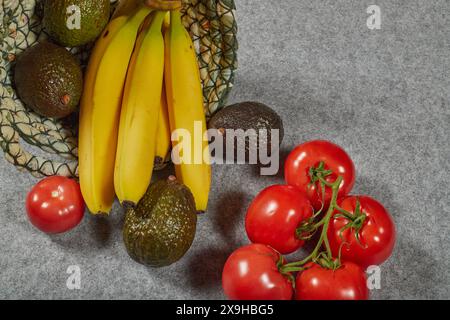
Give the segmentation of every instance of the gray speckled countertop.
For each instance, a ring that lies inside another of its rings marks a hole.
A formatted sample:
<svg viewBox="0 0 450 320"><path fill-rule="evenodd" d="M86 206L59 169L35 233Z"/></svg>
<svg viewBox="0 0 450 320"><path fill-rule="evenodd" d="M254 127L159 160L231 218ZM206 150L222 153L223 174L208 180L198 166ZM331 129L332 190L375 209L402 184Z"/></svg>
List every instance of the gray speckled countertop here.
<svg viewBox="0 0 450 320"><path fill-rule="evenodd" d="M329 139L343 146L351 155L357 168L357 179L354 192L371 195L385 204L395 218L398 231L398 240L394 254L381 268L381 289L372 291L372 298L383 299L450 298L450 230L449 226L450 198L448 183L450 179L450 2L445 0L344 0L313 1L295 0L274 1L264 0L236 0L240 48L239 53L240 65L230 103L247 100L256 100L270 105L282 116L285 126L285 137L281 154L283 158L295 144L314 138ZM240 245L247 243L243 226L245 210L254 195L265 186L282 182L282 173L274 177L260 177L256 167L244 165L214 166L213 185L208 213L199 218L197 235L191 250L179 263L164 269L150 269L133 262L126 253L121 238L122 212L116 204L110 218L97 218L87 215L78 228L64 235L46 236L29 225L24 208L24 200L27 192L36 180L28 174L18 172L4 160L0 160L0 298L139 299L200 299L223 298L220 282L221 269L228 254ZM369 30L366 24L367 16L366 9L372 3L381 7L382 21L381 30ZM81 290L70 290L66 288L67 268L75 264L81 269Z"/></svg>

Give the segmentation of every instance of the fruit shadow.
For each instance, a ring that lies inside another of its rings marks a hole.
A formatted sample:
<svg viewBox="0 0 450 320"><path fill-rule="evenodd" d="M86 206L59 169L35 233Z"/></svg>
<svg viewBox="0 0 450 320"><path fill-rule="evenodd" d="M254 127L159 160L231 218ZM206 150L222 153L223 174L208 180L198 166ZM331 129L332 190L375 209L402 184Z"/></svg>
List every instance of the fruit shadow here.
<svg viewBox="0 0 450 320"><path fill-rule="evenodd" d="M75 252L89 252L93 248L100 249L109 247L112 243L112 239L114 236L115 230L118 229L122 219L124 219L118 215L122 215L122 211L120 209L115 211L114 216L94 215L91 214L86 210L82 223L74 229L66 233L62 234L49 235L50 239L55 243L63 247L68 250Z"/></svg>
<svg viewBox="0 0 450 320"><path fill-rule="evenodd" d="M88 225L89 226L93 241L97 247L102 248L109 246L110 245L114 227L111 217L101 215L99 216L94 216L90 217ZM121 214L123 210L119 210Z"/></svg>
<svg viewBox="0 0 450 320"><path fill-rule="evenodd" d="M223 267L228 257L236 249L229 246L228 247L216 248L206 248L199 251L192 255L187 263L187 270L189 270L187 276L187 284L195 290L201 291L203 296L205 292L209 292L213 295L216 295L218 290L221 290L221 279Z"/></svg>
<svg viewBox="0 0 450 320"><path fill-rule="evenodd" d="M385 263L380 266L381 272L381 290L371 290L371 299L433 299L442 298L442 296L438 297L438 288L442 288L442 284L448 283L447 271L448 269L448 262L443 260L439 261L430 251L421 246L422 241L417 241L417 234L411 234L407 236L397 234L397 241L392 255Z"/></svg>
<svg viewBox="0 0 450 320"><path fill-rule="evenodd" d="M292 150L281 146L278 152L279 156L278 167L278 171L273 175L262 175L262 173L261 169L268 166L266 166L261 164L249 165L250 167L251 165L251 172L254 177L263 178L267 180L269 184L283 183L284 179L284 165L287 158L291 151Z"/></svg>
<svg viewBox="0 0 450 320"><path fill-rule="evenodd" d="M250 200L243 191L231 191L220 194L219 198L213 210L210 211L210 218L214 229L225 241L230 247L236 244L235 236L236 230L240 224L244 224L245 213Z"/></svg>
<svg viewBox="0 0 450 320"><path fill-rule="evenodd" d="M244 217L249 200L245 193L241 191L231 191L222 193L216 204L207 214L211 220L214 232L218 234L222 239L219 246L211 246L201 249L190 257L187 263L188 267L188 279L189 283L193 288L204 290L220 287L222 269L226 260L231 253L242 244L238 236L238 228L243 227L244 221Z"/></svg>

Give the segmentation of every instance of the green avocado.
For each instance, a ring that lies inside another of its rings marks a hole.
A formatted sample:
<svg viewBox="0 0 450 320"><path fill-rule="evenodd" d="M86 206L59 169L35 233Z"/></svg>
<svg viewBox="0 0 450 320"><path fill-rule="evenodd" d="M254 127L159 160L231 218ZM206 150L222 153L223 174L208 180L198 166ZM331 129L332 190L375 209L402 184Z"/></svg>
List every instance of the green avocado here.
<svg viewBox="0 0 450 320"><path fill-rule="evenodd" d="M27 49L18 57L15 69L15 81L16 91L19 97L25 105L44 117L61 118L67 116L76 110L81 97L83 86L83 77L81 68L75 57L68 51L64 48L49 42L45 41Z"/></svg>
<svg viewBox="0 0 450 320"><path fill-rule="evenodd" d="M110 14L110 0L44 0L44 13L43 24L46 31L54 41L63 46L72 47L83 45L93 41L98 37L105 27L109 20ZM79 11L76 10L78 7Z"/></svg>
<svg viewBox="0 0 450 320"><path fill-rule="evenodd" d="M188 188L174 179L169 178L168 180L161 180L150 185L146 193L135 208L127 208L125 219L123 233L124 242L128 253L134 260L145 265L153 267L160 267L167 266L177 261L184 256L190 247L195 237L197 217L194 199L192 194Z"/></svg>

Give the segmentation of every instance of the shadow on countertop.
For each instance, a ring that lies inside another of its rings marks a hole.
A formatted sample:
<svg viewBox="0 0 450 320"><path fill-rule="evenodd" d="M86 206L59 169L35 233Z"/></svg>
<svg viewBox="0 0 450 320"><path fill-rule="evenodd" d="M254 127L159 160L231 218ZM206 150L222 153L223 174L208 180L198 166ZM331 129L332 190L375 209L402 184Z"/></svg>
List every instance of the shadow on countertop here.
<svg viewBox="0 0 450 320"><path fill-rule="evenodd" d="M66 233L62 234L49 235L49 238L55 243L72 251L83 252L90 252L92 248L101 249L110 247L117 236L116 233L121 232L124 216L123 212L120 208L112 211L112 212L109 216L103 215L92 215L86 209L84 217L80 225ZM83 234L89 236L87 237L80 236Z"/></svg>
<svg viewBox="0 0 450 320"><path fill-rule="evenodd" d="M242 191L229 191L220 195L220 198L211 214L211 220L214 228L224 239L232 247L235 232L237 227L242 223L244 223L245 215L248 203L246 194Z"/></svg>
<svg viewBox="0 0 450 320"><path fill-rule="evenodd" d="M210 214L211 223L214 231L221 235L223 240L217 244L212 244L208 247L201 249L192 256L190 256L187 262L188 280L189 285L196 290L215 289L221 287L221 276L223 267L228 257L234 250L243 245L236 234L239 227L244 224L244 220L248 201L247 195L242 191L229 191L222 194L213 208L208 214Z"/></svg>
<svg viewBox="0 0 450 320"><path fill-rule="evenodd" d="M228 247L216 248L211 247L201 250L190 258L190 259L187 263L188 269L187 277L188 283L193 289L198 290L214 289L221 287L221 278L224 265L229 255L236 249L229 246Z"/></svg>

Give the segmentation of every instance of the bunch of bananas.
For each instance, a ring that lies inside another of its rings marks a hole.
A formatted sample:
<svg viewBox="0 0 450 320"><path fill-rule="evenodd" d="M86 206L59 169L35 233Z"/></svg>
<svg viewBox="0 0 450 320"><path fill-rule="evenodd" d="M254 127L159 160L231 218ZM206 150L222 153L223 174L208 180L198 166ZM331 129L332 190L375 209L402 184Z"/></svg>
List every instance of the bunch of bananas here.
<svg viewBox="0 0 450 320"><path fill-rule="evenodd" d="M194 136L195 123L201 123L203 132L206 128L201 85L196 57L192 40L182 24L179 10L167 11L154 10L144 5L138 0L123 1L110 22L97 41L90 58L86 73L84 90L80 108L79 141L79 176L82 194L89 209L93 214L110 212L116 194L122 205L136 205L145 193L150 183L155 162L163 161L169 153L171 142L171 132L181 129L187 130ZM210 185L211 173L209 161L175 164L177 179L191 189L198 211L206 210ZM200 143L203 150L207 150L208 142L202 139ZM176 147L179 141L173 141L172 148Z"/></svg>

